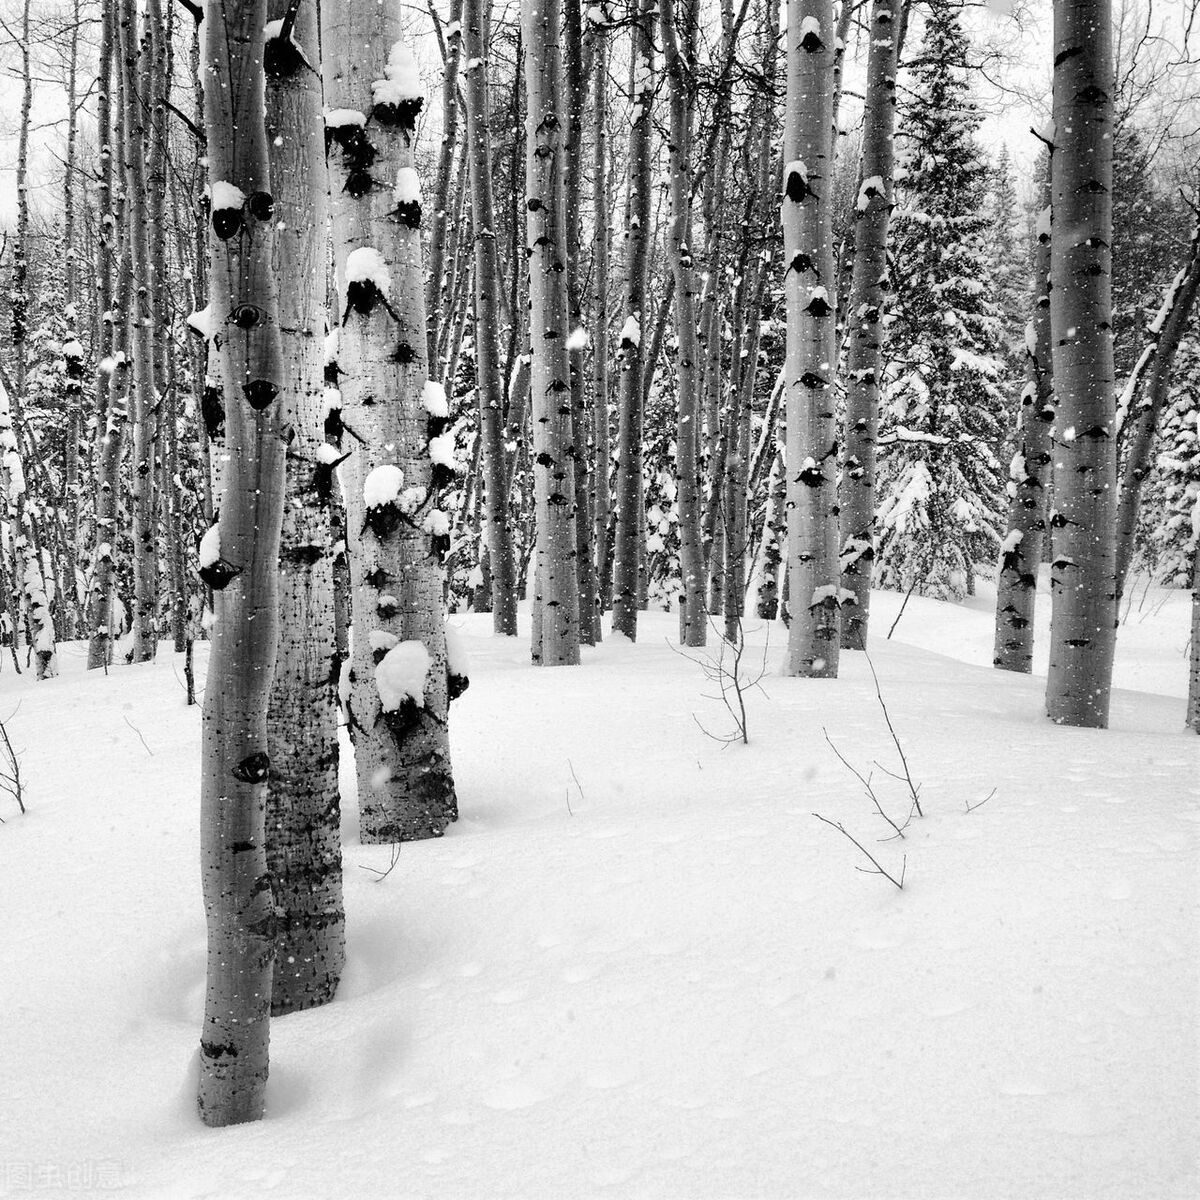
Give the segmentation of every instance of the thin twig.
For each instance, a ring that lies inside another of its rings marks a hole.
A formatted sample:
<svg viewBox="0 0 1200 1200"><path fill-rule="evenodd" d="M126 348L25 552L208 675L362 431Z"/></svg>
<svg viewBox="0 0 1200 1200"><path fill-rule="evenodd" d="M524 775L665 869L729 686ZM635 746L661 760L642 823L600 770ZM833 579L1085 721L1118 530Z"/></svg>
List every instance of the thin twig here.
<svg viewBox="0 0 1200 1200"><path fill-rule="evenodd" d="M372 866L364 864L359 864L361 869L367 870L375 874L377 877L374 882L381 882L388 877L397 864L400 854L400 848L402 843L394 841L391 845L391 861L389 867L385 870L381 870Z"/></svg>
<svg viewBox="0 0 1200 1200"><path fill-rule="evenodd" d="M820 813L812 812L814 817L839 831L859 849L874 866L874 871L865 868L855 867L863 873L881 875L902 891L906 870L906 854L902 861L902 869L898 880L880 864L870 852L848 832L840 822L834 822L824 817Z"/></svg>
<svg viewBox="0 0 1200 1200"><path fill-rule="evenodd" d="M892 739L900 758L904 773L904 779L908 786L913 803L918 815L923 817L923 812L919 799L919 787L913 783L904 750L893 725L885 702L883 698L878 677L869 654L864 650L864 656L867 662L875 684L876 694Z"/></svg>
<svg viewBox="0 0 1200 1200"><path fill-rule="evenodd" d="M982 806L988 802L996 793L996 788L993 788L986 797L974 804L965 801L965 811L969 813Z"/></svg>
<svg viewBox="0 0 1200 1200"><path fill-rule="evenodd" d="M580 794L581 800L585 800L584 794L582 788L570 759L568 759L568 766L573 779ZM569 814L573 816L569 800L569 788L567 794L567 805Z"/></svg>
<svg viewBox="0 0 1200 1200"><path fill-rule="evenodd" d="M864 777L841 753L832 741L824 727L822 731L828 744L840 761L861 783L880 816L892 827L896 835L904 839L904 830L911 819L911 809L909 818L903 826L897 825L889 815L884 811L872 786L870 777Z"/></svg>
<svg viewBox="0 0 1200 1200"><path fill-rule="evenodd" d="M150 756L153 756L153 752L149 747L140 731L131 723L127 717L123 716L125 722L137 735Z"/></svg>

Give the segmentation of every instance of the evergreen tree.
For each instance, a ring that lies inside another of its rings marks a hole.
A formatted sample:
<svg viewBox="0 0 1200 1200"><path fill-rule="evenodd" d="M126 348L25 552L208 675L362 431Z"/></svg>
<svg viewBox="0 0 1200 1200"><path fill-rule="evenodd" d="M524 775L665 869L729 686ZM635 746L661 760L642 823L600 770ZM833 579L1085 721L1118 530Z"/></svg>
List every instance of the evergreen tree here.
<svg viewBox="0 0 1200 1200"><path fill-rule="evenodd" d="M893 280L896 290L880 447L879 584L941 598L959 598L973 590L975 564L995 557L1002 491L997 455L1004 436L1005 397L997 382L1002 373L1003 331L987 247L992 232L987 203L989 166L975 136L982 120L966 77L967 43L956 8L946 0L933 0L926 22L924 44L900 118L907 145L892 227Z"/></svg>
<svg viewBox="0 0 1200 1200"><path fill-rule="evenodd" d="M1139 533L1142 555L1158 580L1171 586L1191 587L1193 557L1196 553L1197 530L1200 526L1200 322L1193 322L1193 334L1180 345L1175 362L1171 394L1161 418L1154 469L1143 500Z"/></svg>
<svg viewBox="0 0 1200 1200"><path fill-rule="evenodd" d="M990 229L989 257L995 283L994 299L1001 311L1003 352L1007 378L1014 381L1021 377L1024 355L1024 328L1027 321L1030 295L1028 277L1019 230L1020 209L1007 145L1003 145L990 172L988 206Z"/></svg>

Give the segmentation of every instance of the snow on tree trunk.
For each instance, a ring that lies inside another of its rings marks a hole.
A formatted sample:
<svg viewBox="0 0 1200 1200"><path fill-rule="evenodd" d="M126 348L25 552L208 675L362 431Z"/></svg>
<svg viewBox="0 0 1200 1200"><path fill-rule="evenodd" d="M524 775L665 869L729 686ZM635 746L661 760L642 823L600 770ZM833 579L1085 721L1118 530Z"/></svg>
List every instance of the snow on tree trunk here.
<svg viewBox="0 0 1200 1200"><path fill-rule="evenodd" d="M530 301L531 387L537 539L535 576L533 662L543 665L573 665L579 663L579 593L577 580L574 461L579 450L574 441L567 339L566 257L567 253L564 187L564 130L561 116L560 9L558 0L522 0L522 24L526 53L526 222Z"/></svg>
<svg viewBox="0 0 1200 1200"><path fill-rule="evenodd" d="M401 41L399 7L357 0L322 9L326 126L340 325L336 359L328 368L326 435L331 448L349 456L342 469L353 598L353 631L347 714L354 741L361 839L381 843L440 836L458 815L447 732L447 692L440 555L449 529L436 501L440 487L454 478L453 442L444 390L429 381L421 244L419 187L414 167L415 124L426 95L411 53ZM385 709L375 680L380 637L423 643L431 664L421 703Z"/></svg>
<svg viewBox="0 0 1200 1200"><path fill-rule="evenodd" d="M1008 525L1001 551L997 590L994 665L1000 669L1031 673L1037 579L1043 548L1047 495L1051 473L1050 426L1054 419L1054 396L1051 343L1049 277L1051 253L1050 209L1046 209L1038 227L1033 276L1034 308L1026 334L1025 387L1022 394L1016 450L1010 468Z"/></svg>
<svg viewBox="0 0 1200 1200"><path fill-rule="evenodd" d="M1113 86L1110 0L1054 0L1054 40L1051 274L1051 318L1056 414L1052 435L1054 466L1051 649L1046 695L1047 714L1058 724L1107 727L1115 637L1115 506L1116 492L1111 283Z"/></svg>
<svg viewBox="0 0 1200 1200"><path fill-rule="evenodd" d="M618 330L619 400L614 511L612 630L636 641L639 603L639 567L642 551L641 535L643 432L643 386L648 338L648 273L651 209L651 123L655 90L653 31L653 0L640 0L632 31L633 108L629 135L626 212L624 233L625 259L622 327Z"/></svg>
<svg viewBox="0 0 1200 1200"><path fill-rule="evenodd" d="M1117 416L1119 438L1125 443L1132 427L1122 473L1117 511L1116 574L1118 600L1123 592L1132 558L1143 483L1151 469L1151 450L1163 405L1167 397L1174 360L1200 290L1200 226L1199 222L1192 235L1188 258L1167 289L1159 310L1148 329L1148 343L1140 357L1145 367L1133 373Z"/></svg>
<svg viewBox="0 0 1200 1200"><path fill-rule="evenodd" d="M152 661L157 649L157 557L155 499L155 350L151 294L152 284L146 177L149 61L151 50L148 40L141 50L143 68L139 73L138 10L135 0L122 0L119 31L125 102L124 172L127 225L135 293L126 316L130 331L129 344L133 381L132 444L133 638L131 662Z"/></svg>
<svg viewBox="0 0 1200 1200"><path fill-rule="evenodd" d="M215 616L203 718L201 840L203 889L208 929L207 987L200 1059L199 1105L205 1124L219 1126L260 1119L264 1110L275 926L265 833L266 788L271 769L267 735L267 711L278 629L278 564L285 475L281 348L272 249L276 213L270 192L264 105L263 52L266 0L209 0L205 22L205 120L212 205L210 279L214 327L219 333L229 458L217 539L220 553L204 572L214 590Z"/></svg>
<svg viewBox="0 0 1200 1200"><path fill-rule="evenodd" d="M841 644L843 649L864 650L867 644L872 568L875 556L876 450L881 395L882 349L885 336L884 313L888 275L887 260L888 227L893 204L893 138L895 122L896 22L893 0L874 0L871 12L860 180L854 212L854 254L847 311L850 326L847 362L845 437L839 493L841 586L848 594L842 613ZM851 7L843 2L843 14Z"/></svg>
<svg viewBox="0 0 1200 1200"><path fill-rule="evenodd" d="M302 3L289 18L290 0L268 0L269 36L265 48L269 153L278 224L273 254L285 375L280 400L283 418L294 434L288 448L285 505L280 548L278 653L268 712L268 738L272 772L267 804L267 847L277 918L272 1013L281 1014L323 1004L336 992L345 958L338 774L337 685L339 666L334 617L332 494L336 484L324 432L325 267L328 208L316 9Z"/></svg>
<svg viewBox="0 0 1200 1200"><path fill-rule="evenodd" d="M784 137L784 184L783 215L787 333L786 377L788 564L791 616L785 674L822 678L837 676L839 651L836 475L834 271L831 220L831 126L834 53L831 0L788 0L788 80Z"/></svg>
<svg viewBox="0 0 1200 1200"><path fill-rule="evenodd" d="M684 57L679 38L695 28L696 0L686 0L681 25L677 23L674 0L661 0L659 7L665 70L668 83L670 118L668 143L671 216L667 237L667 253L675 283L676 382L677 388L676 465L678 530L680 546L680 643L694 648L707 644L707 579L703 550L699 449L702 383L695 294L696 280L691 247L692 233L691 206L693 117L689 91L696 64Z"/></svg>
<svg viewBox="0 0 1200 1200"><path fill-rule="evenodd" d="M503 413L504 402L499 343L501 316L500 290L502 279L498 255L492 181L487 47L484 7L488 0L463 0L463 33L468 64L464 87L474 243L475 329L476 367L493 629L500 636L517 636L515 565L505 477Z"/></svg>

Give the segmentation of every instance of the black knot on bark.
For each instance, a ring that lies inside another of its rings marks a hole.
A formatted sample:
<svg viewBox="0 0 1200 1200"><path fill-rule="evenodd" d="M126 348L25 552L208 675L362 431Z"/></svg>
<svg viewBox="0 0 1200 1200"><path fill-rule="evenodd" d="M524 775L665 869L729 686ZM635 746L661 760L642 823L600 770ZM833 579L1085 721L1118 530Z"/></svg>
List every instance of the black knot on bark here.
<svg viewBox="0 0 1200 1200"><path fill-rule="evenodd" d="M374 188L376 182L366 167L353 167L348 172L344 189L353 199L360 199Z"/></svg>
<svg viewBox="0 0 1200 1200"><path fill-rule="evenodd" d="M274 382L264 379L250 380L244 385L243 390L250 407L257 412L265 410L276 398L278 394L278 387Z"/></svg>
<svg viewBox="0 0 1200 1200"><path fill-rule="evenodd" d="M405 341L401 341L396 347L391 355L392 361L402 365L410 364L416 360L416 352L412 345Z"/></svg>
<svg viewBox="0 0 1200 1200"><path fill-rule="evenodd" d="M785 193L789 201L796 203L801 203L811 194L805 176L799 170L790 170L786 182Z"/></svg>
<svg viewBox="0 0 1200 1200"><path fill-rule="evenodd" d="M379 615L383 618L389 618L394 616L398 611L398 604L395 596L387 595L381 595L377 601L376 605L376 609Z"/></svg>
<svg viewBox="0 0 1200 1200"><path fill-rule="evenodd" d="M435 534L431 535L431 550L436 557L439 563L443 563L450 550L450 535L448 534Z"/></svg>
<svg viewBox="0 0 1200 1200"><path fill-rule="evenodd" d="M469 687L470 682L467 676L457 674L447 669L447 691L448 701L453 701L460 697Z"/></svg>
<svg viewBox="0 0 1200 1200"><path fill-rule="evenodd" d="M340 448L345 429L345 425L342 418L342 411L340 407L329 408L324 420L323 429L325 440Z"/></svg>
<svg viewBox="0 0 1200 1200"><path fill-rule="evenodd" d="M536 464L543 467L548 468L552 467L554 462L553 458L548 452L542 451L536 455L535 460Z"/></svg>
<svg viewBox="0 0 1200 1200"><path fill-rule="evenodd" d="M823 318L827 316L832 312L832 308L825 296L819 293L811 298L805 309L815 318Z"/></svg>
<svg viewBox="0 0 1200 1200"><path fill-rule="evenodd" d="M243 225L243 214L240 208L222 208L212 211L211 222L215 236L222 241L227 240L237 234Z"/></svg>
<svg viewBox="0 0 1200 1200"><path fill-rule="evenodd" d="M804 388L813 389L825 388L826 384L826 380L820 375L812 371L803 373L799 381Z"/></svg>
<svg viewBox="0 0 1200 1200"><path fill-rule="evenodd" d="M445 487L454 481L455 476L452 468L441 462L432 464L430 486L435 491Z"/></svg>
<svg viewBox="0 0 1200 1200"><path fill-rule="evenodd" d="M373 570L364 576L364 581L377 590L382 590L385 585L391 576L380 566L376 566Z"/></svg>
<svg viewBox="0 0 1200 1200"><path fill-rule="evenodd" d="M391 502L368 508L365 515L365 527L369 527L380 542L385 540L400 526L402 515L397 506Z"/></svg>
<svg viewBox="0 0 1200 1200"><path fill-rule="evenodd" d="M817 30L811 28L806 30L800 41L800 47L807 53L816 53L824 48L824 44Z"/></svg>
<svg viewBox="0 0 1200 1200"><path fill-rule="evenodd" d="M239 328L246 330L254 328L265 315L263 310L257 305L250 303L243 303L235 308L231 315L234 324Z"/></svg>
<svg viewBox="0 0 1200 1200"><path fill-rule="evenodd" d="M268 78L282 79L291 77L307 64L303 53L299 46L288 37L275 36L266 40L264 47L264 71Z"/></svg>
<svg viewBox="0 0 1200 1200"><path fill-rule="evenodd" d="M402 224L411 229L417 229L421 226L422 210L419 200L397 202L394 213Z"/></svg>
<svg viewBox="0 0 1200 1200"><path fill-rule="evenodd" d="M205 384L201 394L201 415L209 440L216 441L224 436L225 412L222 389L214 384Z"/></svg>
<svg viewBox="0 0 1200 1200"><path fill-rule="evenodd" d="M794 256L790 265L790 269L800 274L809 271L815 271L815 266L811 257L803 252L797 252Z"/></svg>
<svg viewBox="0 0 1200 1200"><path fill-rule="evenodd" d="M450 417L431 416L427 417L426 436L426 440L431 441L435 438L443 434L450 423Z"/></svg>
<svg viewBox="0 0 1200 1200"><path fill-rule="evenodd" d="M531 212L537 212L541 210L543 206L542 201L536 197L532 197L527 202L527 209Z"/></svg>
<svg viewBox="0 0 1200 1200"><path fill-rule="evenodd" d="M409 733L419 726L422 716L422 711L411 696L405 696L398 707L382 714L383 723L392 732L394 736L401 737Z"/></svg>
<svg viewBox="0 0 1200 1200"><path fill-rule="evenodd" d="M267 780L270 768L269 754L260 750L243 759L231 769L231 773L235 779L245 783L256 784Z"/></svg>
<svg viewBox="0 0 1200 1200"><path fill-rule="evenodd" d="M382 299L382 295L374 282L369 279L350 281L347 285L346 293L347 301L346 308L364 316L368 316Z"/></svg>
<svg viewBox="0 0 1200 1200"><path fill-rule="evenodd" d="M272 194L264 190L260 190L251 194L248 203L249 211L254 218L261 221L267 221L272 218L274 211L274 203Z"/></svg>
<svg viewBox="0 0 1200 1200"><path fill-rule="evenodd" d="M222 591L241 573L241 569L219 557L213 562L199 569L199 575L200 579L215 592Z"/></svg>
<svg viewBox="0 0 1200 1200"><path fill-rule="evenodd" d="M825 482L823 474L819 467L814 464L806 467L798 474L797 481L807 487L812 488L820 487Z"/></svg>
<svg viewBox="0 0 1200 1200"><path fill-rule="evenodd" d="M424 101L423 97L415 97L394 102L386 102L375 104L371 112L372 119L384 126L397 128L407 136L413 133L417 119L423 107Z"/></svg>

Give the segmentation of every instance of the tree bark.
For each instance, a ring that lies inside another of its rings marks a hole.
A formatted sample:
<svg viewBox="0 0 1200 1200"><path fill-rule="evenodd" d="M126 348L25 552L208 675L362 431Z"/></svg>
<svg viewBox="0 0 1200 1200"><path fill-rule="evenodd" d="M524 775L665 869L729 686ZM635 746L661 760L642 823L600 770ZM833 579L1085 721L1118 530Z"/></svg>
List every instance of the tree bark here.
<svg viewBox="0 0 1200 1200"><path fill-rule="evenodd" d="M786 362L788 563L791 616L785 673L819 678L837 677L839 652L836 470L834 274L831 220L832 81L834 60L832 5L830 0L788 0L788 87L784 139L784 190L783 211L787 336Z"/></svg>
<svg viewBox="0 0 1200 1200"><path fill-rule="evenodd" d="M268 0L268 18L282 23L266 49L269 154L278 225L273 254L285 375L280 400L284 421L291 434L287 457L285 505L280 548L278 654L268 710L268 743L273 767L267 805L267 847L277 920L272 1012L277 1015L323 1004L334 996L345 960L345 915L342 900L336 687L340 662L335 639L333 585L332 468L325 458L323 389L328 205L316 7L302 3L292 12L291 0Z"/></svg>
<svg viewBox="0 0 1200 1200"><path fill-rule="evenodd" d="M593 461L591 479L593 569L596 591L596 631L598 637L602 628L601 615L611 604L611 555L609 546L611 443L610 427L609 338L610 207L609 191L608 98L609 49L606 11L601 9L601 21L591 25L593 76L593 236L592 259L593 296L592 341L592 427Z"/></svg>
<svg viewBox="0 0 1200 1200"><path fill-rule="evenodd" d="M1107 727L1115 637L1116 612L1114 399L1111 285L1113 89L1110 0L1055 0L1053 106L1055 147L1051 159L1053 206L1051 245L1051 322L1057 413L1052 435L1054 478L1051 651L1046 696L1047 714L1058 724Z"/></svg>
<svg viewBox="0 0 1200 1200"><path fill-rule="evenodd" d="M634 103L629 136L628 193L625 223L625 268L624 321L618 334L619 392L614 528L612 629L636 641L638 618L638 571L641 546L639 513L642 506L643 376L645 368L644 335L648 333L647 294L651 205L651 120L655 88L653 38L654 0L639 0L636 19L631 30Z"/></svg>
<svg viewBox="0 0 1200 1200"><path fill-rule="evenodd" d="M881 391L882 350L886 334L883 320L888 278L887 253L888 229L893 200L893 138L895 122L896 26L893 0L874 0L871 14L860 182L855 211L855 245L847 315L851 325L847 366L845 436L839 497L841 541L840 561L841 587L849 594L842 609L841 648L866 650L872 573L875 551L876 451Z"/></svg>
<svg viewBox="0 0 1200 1200"><path fill-rule="evenodd" d="M678 527L680 543L680 642L693 648L707 644L706 574L703 550L699 448L701 408L701 371L692 250L691 193L692 106L689 86L696 64L681 51L674 0L661 0L659 7L665 71L669 87L669 186L672 210L666 248L675 282L675 307L677 406L676 465ZM695 0L685 0L682 33L688 41L695 24Z"/></svg>
<svg viewBox="0 0 1200 1200"><path fill-rule="evenodd" d="M501 270L498 256L493 193L487 49L487 0L464 0L462 16L468 69L464 74L474 250L476 369L493 626L496 635L517 636L515 565L505 477L504 440L504 399L499 347Z"/></svg>
<svg viewBox="0 0 1200 1200"><path fill-rule="evenodd" d="M270 193L264 110L263 47L266 0L209 0L205 21L206 51L205 121L212 197L210 286L214 327L219 332L229 460L217 536L207 581L214 587L215 615L203 720L201 841L204 897L208 927L207 988L200 1060L199 1106L205 1124L219 1126L261 1119L265 1098L275 925L265 842L265 802L270 766L266 718L278 627L278 563L285 471L281 404L282 362L272 252L275 217Z"/></svg>
<svg viewBox="0 0 1200 1200"><path fill-rule="evenodd" d="M1031 673L1037 579L1043 548L1047 494L1051 471L1050 426L1054 419L1054 396L1050 318L1050 208L1046 209L1040 226L1034 260L1034 310L1026 335L1026 381L1021 400L1017 449L1010 470L1008 527L998 573L994 665L1000 669Z"/></svg>
<svg viewBox="0 0 1200 1200"><path fill-rule="evenodd" d="M568 315L565 274L567 250L564 187L564 124L561 111L560 0L522 0L527 108L526 166L526 218L530 300L531 388L537 537L533 661L541 665L576 665L579 661L579 597L576 546L574 463L579 451L574 439L568 355L566 344Z"/></svg>
<svg viewBox="0 0 1200 1200"><path fill-rule="evenodd" d="M326 107L348 119L327 125L339 315L338 390L327 394L327 431L344 424L345 432L326 433L349 456L343 468L353 600L353 644L347 713L354 740L362 841L384 843L440 836L458 815L447 729L448 707L440 552L449 522L437 503L439 489L454 478L442 437L449 415L444 391L429 381L421 242L422 201L414 164L414 128L425 95L414 91L416 66L400 36L399 10L363 0L321 9ZM429 666L414 682L421 694L401 693L386 683L402 658L414 663L423 657Z"/></svg>

